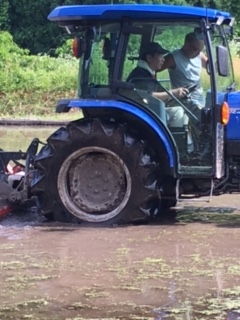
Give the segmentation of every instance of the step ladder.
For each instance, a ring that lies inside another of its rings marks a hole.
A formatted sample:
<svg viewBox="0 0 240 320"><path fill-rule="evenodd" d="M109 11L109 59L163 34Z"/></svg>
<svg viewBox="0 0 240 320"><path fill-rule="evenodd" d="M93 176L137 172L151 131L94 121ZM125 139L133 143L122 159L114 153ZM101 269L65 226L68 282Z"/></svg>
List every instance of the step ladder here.
<svg viewBox="0 0 240 320"><path fill-rule="evenodd" d="M200 198L188 195L184 196L185 195L179 195L180 181L182 180L179 178L176 183L176 198L178 202L192 203L197 202L209 202L213 199L212 198L214 187L214 182L212 178L211 180L211 185L209 195L201 197Z"/></svg>

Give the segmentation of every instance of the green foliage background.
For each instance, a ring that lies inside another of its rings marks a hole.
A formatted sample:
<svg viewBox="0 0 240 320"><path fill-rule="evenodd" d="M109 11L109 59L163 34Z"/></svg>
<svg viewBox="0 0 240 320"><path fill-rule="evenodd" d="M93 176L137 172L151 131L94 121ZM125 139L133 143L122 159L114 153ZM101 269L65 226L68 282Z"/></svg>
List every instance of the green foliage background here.
<svg viewBox="0 0 240 320"><path fill-rule="evenodd" d="M64 29L61 28L55 23L48 21L47 16L55 7L60 5L83 4L87 5L96 4L125 4L129 3L136 4L170 4L202 6L207 6L220 9L231 12L236 19L235 28L235 35L240 37L240 29L239 25L240 17L240 0L195 0L82 0L40 0L36 1L24 0L0 0L0 115L20 116L33 114L38 115L45 115L54 114L55 110L56 101L61 98L74 97L77 95L77 87L78 61L69 55L70 42L69 37ZM99 70L103 69L101 65L104 61L99 61Z"/></svg>
<svg viewBox="0 0 240 320"><path fill-rule="evenodd" d="M79 61L71 56L57 57L51 57L45 54L41 55L31 55L27 49L22 49L14 42L12 37L8 31L0 31L0 115L18 116L32 114L46 115L54 113L56 103L58 99L76 95L77 85L77 77Z"/></svg>

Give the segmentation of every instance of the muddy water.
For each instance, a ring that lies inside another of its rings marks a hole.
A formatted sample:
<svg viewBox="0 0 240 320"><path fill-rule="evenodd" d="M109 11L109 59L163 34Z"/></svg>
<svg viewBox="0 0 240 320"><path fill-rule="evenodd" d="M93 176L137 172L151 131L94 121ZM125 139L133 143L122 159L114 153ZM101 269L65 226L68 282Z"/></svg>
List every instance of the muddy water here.
<svg viewBox="0 0 240 320"><path fill-rule="evenodd" d="M118 228L86 228L74 225L47 222L40 217L35 210L10 215L0 222L0 319L62 319L66 320L103 319L177 319L221 319L236 320L239 315L237 311L240 307L240 199L238 195L215 197L211 203L180 204L176 210L168 212L165 216L151 224L143 226L129 226ZM37 136L44 140L55 128L33 129L18 128L15 132L0 128L1 147L8 150L26 149L25 143Z"/></svg>
<svg viewBox="0 0 240 320"><path fill-rule="evenodd" d="M50 134L55 131L59 127L49 126L44 127L34 126L22 126L18 127L16 126L12 126L8 125L10 126L0 126L0 148L1 148L8 151L16 151L20 150L25 151L31 142L33 138L38 137L41 141L45 142L45 141Z"/></svg>

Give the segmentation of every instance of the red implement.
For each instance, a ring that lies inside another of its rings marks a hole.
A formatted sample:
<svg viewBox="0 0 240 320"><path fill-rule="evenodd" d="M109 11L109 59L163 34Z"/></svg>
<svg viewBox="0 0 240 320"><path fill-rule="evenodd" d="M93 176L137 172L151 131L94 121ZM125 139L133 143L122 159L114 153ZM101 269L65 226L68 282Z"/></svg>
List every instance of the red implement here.
<svg viewBox="0 0 240 320"><path fill-rule="evenodd" d="M0 220L6 216L8 214L12 212L12 208L10 204L5 200L1 200L0 198Z"/></svg>

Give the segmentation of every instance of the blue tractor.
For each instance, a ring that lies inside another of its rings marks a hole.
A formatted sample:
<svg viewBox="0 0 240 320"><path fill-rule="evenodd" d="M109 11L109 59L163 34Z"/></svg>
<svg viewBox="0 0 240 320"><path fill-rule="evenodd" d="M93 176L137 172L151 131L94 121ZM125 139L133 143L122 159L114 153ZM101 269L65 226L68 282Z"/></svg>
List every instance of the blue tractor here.
<svg viewBox="0 0 240 320"><path fill-rule="evenodd" d="M67 31L73 39L73 50L75 57L79 59L78 97L60 100L55 112L67 112L72 108L78 108L82 110L83 117L60 128L47 139L47 143L41 150L37 151L38 142L36 138L25 154L1 152L5 163L12 158L26 158L26 163L23 190L6 187L6 176L2 174L1 189L3 184L9 201L21 203L32 197L37 198L41 212L46 218L67 222L85 222L95 225L111 225L147 221L160 214L167 208L174 207L178 201L210 200L211 196L240 191L240 92L236 92L231 58L228 43L233 34L233 19L229 13L207 8L166 5L142 5L81 5L56 7L50 14L48 19L57 23ZM187 33L194 33L196 37L204 41L204 53L208 58L205 69L201 72L201 84L205 101L198 117L192 110L191 91L196 90L196 84L188 88L189 94L181 98L172 94L168 69L158 73L157 79L142 79L141 86L136 81L128 81L129 74L137 65L143 49L150 42L155 42L170 51L180 48ZM181 126L171 126L167 112L176 106L184 112L186 122ZM170 97L164 101L155 98L146 82L151 81Z"/></svg>

